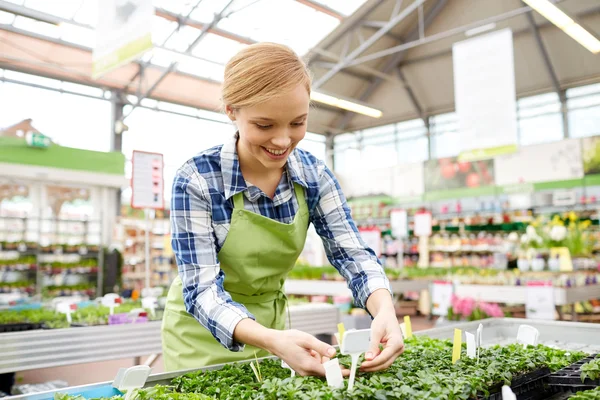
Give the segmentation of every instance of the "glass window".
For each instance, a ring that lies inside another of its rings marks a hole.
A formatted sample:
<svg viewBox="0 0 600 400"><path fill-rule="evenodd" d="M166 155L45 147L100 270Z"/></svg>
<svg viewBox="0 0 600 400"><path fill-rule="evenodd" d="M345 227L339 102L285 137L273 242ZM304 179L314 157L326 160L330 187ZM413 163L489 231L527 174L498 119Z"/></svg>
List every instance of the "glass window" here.
<svg viewBox="0 0 600 400"><path fill-rule="evenodd" d="M528 118L523 118L518 121L519 133L519 141L521 146L545 143L563 139L563 126L562 117L559 112L556 114L544 115Z"/></svg>
<svg viewBox="0 0 600 400"><path fill-rule="evenodd" d="M564 139L560 100L557 93L545 93L545 94L522 98L517 101L518 111L518 120L519 144L522 146L545 143Z"/></svg>
<svg viewBox="0 0 600 400"><path fill-rule="evenodd" d="M572 138L600 135L600 84L595 84L574 88L566 91L569 114L569 133Z"/></svg>
<svg viewBox="0 0 600 400"><path fill-rule="evenodd" d="M462 149L460 138L458 131L457 113L448 113L435 116L431 118L432 148L432 158L440 158L457 156Z"/></svg>
<svg viewBox="0 0 600 400"><path fill-rule="evenodd" d="M401 164L412 163L424 161L428 160L428 140L426 136L403 140L399 140L397 145L398 161Z"/></svg>
<svg viewBox="0 0 600 400"><path fill-rule="evenodd" d="M308 132L307 131L305 138L299 143L298 147L309 152L314 156L319 159L325 161L326 157L326 151L325 136Z"/></svg>
<svg viewBox="0 0 600 400"><path fill-rule="evenodd" d="M69 94L12 83L4 83L0 95L0 127L7 127L30 118L34 127L51 138L59 145L83 149L99 151L109 151L111 135L111 109L110 102L102 99L96 99Z"/></svg>

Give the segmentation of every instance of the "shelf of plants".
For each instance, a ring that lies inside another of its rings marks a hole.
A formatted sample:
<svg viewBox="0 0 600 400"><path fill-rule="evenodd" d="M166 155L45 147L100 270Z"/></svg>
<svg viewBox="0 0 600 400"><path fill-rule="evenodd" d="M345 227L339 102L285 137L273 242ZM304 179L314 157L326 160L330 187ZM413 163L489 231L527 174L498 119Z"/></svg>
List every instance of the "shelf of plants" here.
<svg viewBox="0 0 600 400"><path fill-rule="evenodd" d="M553 394L547 384L547 376L597 351L600 346L596 339L600 334L600 326L572 323L529 321L514 319L492 319L483 321L483 344L479 359L468 358L463 344L460 359L452 364L453 343L449 340L454 336L454 328L475 332L479 323L469 323L417 332L414 336L406 340L406 351L387 370L376 373L358 373L353 391L330 388L323 379L314 377L290 377L290 370L282 368L278 359L270 358L235 364L214 365L195 371L181 371L152 375L147 379L145 387L130 394L130 399L289 399L382 399L386 398L403 399L500 399L499 390L503 384L512 385L515 392L529 397L535 392L537 399L550 398ZM15 397L15 399L40 400L56 399L65 400L82 400L92 393L99 398L123 399L111 386L111 382L83 386ZM540 344L534 347L515 343L518 327L524 322L540 330ZM348 357L340 356L341 364L348 365Z"/></svg>
<svg viewBox="0 0 600 400"><path fill-rule="evenodd" d="M90 296L99 295L102 284L102 270L98 267L102 262L100 239L102 225L100 221L28 217L16 217L0 216L0 293L17 293L26 296L40 295L46 298L68 295L85 295Z"/></svg>
<svg viewBox="0 0 600 400"><path fill-rule="evenodd" d="M65 316L50 310L37 310L3 311L0 315L0 329L15 324L36 324L35 328L69 328L67 329L39 329L17 332L0 333L0 373L11 372L106 360L140 356L161 353L161 322L147 316L139 317L127 316L128 312L139 307L139 303L133 302L124 304L115 309L115 316L126 316L126 321L121 318L114 318L114 325L108 308L101 306L91 306L79 309L72 314L73 324L68 324ZM292 328L315 335L326 334L336 331L340 317L338 308L329 304L294 304L289 307ZM156 318L162 318L159 311Z"/></svg>

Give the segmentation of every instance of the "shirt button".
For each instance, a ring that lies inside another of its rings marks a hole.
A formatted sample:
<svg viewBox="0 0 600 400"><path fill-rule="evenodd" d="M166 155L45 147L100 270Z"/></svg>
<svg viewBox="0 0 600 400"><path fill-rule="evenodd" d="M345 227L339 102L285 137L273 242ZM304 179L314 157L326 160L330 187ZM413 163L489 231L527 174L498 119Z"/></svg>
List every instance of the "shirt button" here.
<svg viewBox="0 0 600 400"><path fill-rule="evenodd" d="M242 216L243 215L243 211L241 210L239 210L238 213L239 216Z"/></svg>

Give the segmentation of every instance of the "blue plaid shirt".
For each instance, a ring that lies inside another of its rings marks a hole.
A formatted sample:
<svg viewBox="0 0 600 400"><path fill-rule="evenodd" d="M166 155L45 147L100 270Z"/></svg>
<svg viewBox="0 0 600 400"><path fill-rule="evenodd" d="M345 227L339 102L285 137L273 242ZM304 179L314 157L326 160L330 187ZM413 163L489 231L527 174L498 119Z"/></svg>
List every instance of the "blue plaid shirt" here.
<svg viewBox="0 0 600 400"><path fill-rule="evenodd" d="M344 196L337 180L329 169L319 160L306 151L296 148L288 158L287 166L272 200L257 187L245 181L240 170L235 137L225 144L204 151L188 161L178 170L174 179L171 204L172 246L176 256L180 276L183 283L183 297L187 311L212 333L216 340L231 351L243 351L244 345L233 340L233 332L238 322L245 318L255 318L243 305L233 301L223 286L225 276L219 265L218 253L227 238L233 207L233 195L244 192L245 209L284 223L291 223L299 207L293 188L295 182L304 188L310 213L310 221L322 239L329 261L347 281L357 305L364 308L371 293L380 288L391 290L383 269L375 254L362 240L352 219Z"/></svg>

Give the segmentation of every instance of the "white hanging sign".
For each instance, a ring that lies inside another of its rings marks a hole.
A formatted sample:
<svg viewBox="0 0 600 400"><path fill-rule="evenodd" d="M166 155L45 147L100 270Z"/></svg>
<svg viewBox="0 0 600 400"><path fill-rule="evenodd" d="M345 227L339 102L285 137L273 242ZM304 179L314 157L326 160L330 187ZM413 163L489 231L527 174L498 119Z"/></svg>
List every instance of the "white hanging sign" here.
<svg viewBox="0 0 600 400"><path fill-rule="evenodd" d="M363 228L359 228L360 235L367 246L373 250L378 257L381 255L382 247L381 229L375 227L369 228Z"/></svg>
<svg viewBox="0 0 600 400"><path fill-rule="evenodd" d="M418 237L427 237L431 236L432 232L432 217L431 213L427 212L424 212L415 214L414 219L414 235Z"/></svg>
<svg viewBox="0 0 600 400"><path fill-rule="evenodd" d="M526 302L526 316L528 319L555 320L555 307L554 288L551 282L535 281L527 283Z"/></svg>
<svg viewBox="0 0 600 400"><path fill-rule="evenodd" d="M517 122L513 38L511 29L504 29L454 43L453 48L453 64L456 112L458 117L458 127L463 151L492 148L507 145L517 144Z"/></svg>
<svg viewBox="0 0 600 400"><path fill-rule="evenodd" d="M131 182L132 190L131 207L138 209L164 209L164 188L163 171L164 167L162 154L137 151L133 151L132 160L132 177Z"/></svg>
<svg viewBox="0 0 600 400"><path fill-rule="evenodd" d="M407 211L405 210L392 210L390 213L390 219L392 234L395 238L404 238L408 236L408 232Z"/></svg>
<svg viewBox="0 0 600 400"><path fill-rule="evenodd" d="M451 305L451 299L454 291L452 282L442 281L434 281L431 286L432 290L432 315L447 316L448 309Z"/></svg>
<svg viewBox="0 0 600 400"><path fill-rule="evenodd" d="M96 45L93 51L93 70L92 75L94 79L131 61L153 47L152 40L152 30L155 10L151 0L103 0L98 2L98 21L96 29Z"/></svg>

